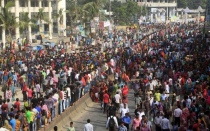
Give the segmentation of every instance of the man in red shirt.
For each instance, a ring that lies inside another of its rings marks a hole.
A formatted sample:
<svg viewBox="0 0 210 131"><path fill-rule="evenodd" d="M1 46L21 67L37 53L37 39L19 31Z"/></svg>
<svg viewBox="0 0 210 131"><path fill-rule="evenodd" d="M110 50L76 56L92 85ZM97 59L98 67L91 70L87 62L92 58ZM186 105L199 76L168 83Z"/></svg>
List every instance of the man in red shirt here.
<svg viewBox="0 0 210 131"><path fill-rule="evenodd" d="M19 112L20 110L20 105L19 98L16 98L16 102L13 104L16 105L16 106Z"/></svg>
<svg viewBox="0 0 210 131"><path fill-rule="evenodd" d="M3 100L3 103L1 107L2 110L7 110L8 112L8 105L6 104L6 100Z"/></svg>
<svg viewBox="0 0 210 131"><path fill-rule="evenodd" d="M106 90L103 96L104 109L104 113L105 113L106 107L109 102L109 96L107 92Z"/></svg>
<svg viewBox="0 0 210 131"><path fill-rule="evenodd" d="M25 82L24 82L22 90L23 96L23 101L26 100L27 100L27 86Z"/></svg>

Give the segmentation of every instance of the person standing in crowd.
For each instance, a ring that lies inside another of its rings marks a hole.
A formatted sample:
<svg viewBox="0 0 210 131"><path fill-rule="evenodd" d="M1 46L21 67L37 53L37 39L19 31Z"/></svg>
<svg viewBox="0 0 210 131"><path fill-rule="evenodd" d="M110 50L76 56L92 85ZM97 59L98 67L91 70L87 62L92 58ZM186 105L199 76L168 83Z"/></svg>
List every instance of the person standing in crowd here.
<svg viewBox="0 0 210 131"><path fill-rule="evenodd" d="M14 119L14 115L15 114L11 113L9 115L10 118L9 123L11 125L12 129L12 131L17 131L15 130L16 128L16 120Z"/></svg>
<svg viewBox="0 0 210 131"><path fill-rule="evenodd" d="M125 103L123 104L123 108L120 109L120 117L123 118L127 112L128 113L129 113L129 109Z"/></svg>
<svg viewBox="0 0 210 131"><path fill-rule="evenodd" d="M19 116L17 115L15 115L16 124L15 131L19 131L21 128L21 123L19 119Z"/></svg>
<svg viewBox="0 0 210 131"><path fill-rule="evenodd" d="M130 113L126 113L124 117L122 118L122 122L124 122L124 124L126 127L128 131L129 131L129 126L131 122L131 118L129 114Z"/></svg>
<svg viewBox="0 0 210 131"><path fill-rule="evenodd" d="M119 93L120 92L116 92L115 96L114 94L115 102L117 110L119 110L120 107L121 97Z"/></svg>
<svg viewBox="0 0 210 131"><path fill-rule="evenodd" d="M182 114L182 110L180 108L182 107L179 105L177 105L177 107L174 111L173 116L174 114L174 122L176 123L173 123L178 125L179 128L180 126L180 118Z"/></svg>
<svg viewBox="0 0 210 131"><path fill-rule="evenodd" d="M138 126L139 128L140 122L141 122L139 118L139 114L136 114L134 119L133 120L131 127L131 131L132 130L136 131L137 129Z"/></svg>
<svg viewBox="0 0 210 131"><path fill-rule="evenodd" d="M39 83L37 82L35 86L36 88L36 94L37 98L39 98L41 94L41 88Z"/></svg>
<svg viewBox="0 0 210 131"><path fill-rule="evenodd" d="M88 119L87 122L88 123L84 125L84 131L93 131L93 126L90 122L90 119Z"/></svg>
<svg viewBox="0 0 210 131"><path fill-rule="evenodd" d="M22 88L23 100L23 101L26 100L27 101L28 100L27 97L27 86L25 82L24 81Z"/></svg>
<svg viewBox="0 0 210 131"><path fill-rule="evenodd" d="M116 131L116 130L118 127L118 122L116 116L112 114L111 113L107 120L106 125L106 129L109 129L109 131Z"/></svg>
<svg viewBox="0 0 210 131"><path fill-rule="evenodd" d="M160 112L157 112L154 120L155 128L156 131L161 131L161 125L160 124L162 119L163 119L161 115L160 117Z"/></svg>
<svg viewBox="0 0 210 131"><path fill-rule="evenodd" d="M171 125L169 119L167 119L164 115L163 118L160 122L160 126L162 130L163 131L170 131L170 127Z"/></svg>
<svg viewBox="0 0 210 131"><path fill-rule="evenodd" d="M118 131L128 131L127 127L124 125L124 122L120 122L120 124L118 128Z"/></svg>
<svg viewBox="0 0 210 131"><path fill-rule="evenodd" d="M68 84L66 88L67 94L67 106L68 108L71 104L71 90Z"/></svg>
<svg viewBox="0 0 210 131"><path fill-rule="evenodd" d="M63 126L63 128L66 128L67 130L68 131L75 131L75 126L74 128L73 122L70 122L70 126L68 127Z"/></svg>
<svg viewBox="0 0 210 131"><path fill-rule="evenodd" d="M111 104L108 108L107 113L107 117L108 117L112 115L116 116L117 109L116 108L114 104L115 103L111 103Z"/></svg>
<svg viewBox="0 0 210 131"><path fill-rule="evenodd" d="M106 90L105 93L103 95L103 102L104 106L103 104L104 110L104 112L105 114L107 103L108 105L109 101L110 98Z"/></svg>
<svg viewBox="0 0 210 131"><path fill-rule="evenodd" d="M56 126L54 126L54 131L58 131L58 127Z"/></svg>

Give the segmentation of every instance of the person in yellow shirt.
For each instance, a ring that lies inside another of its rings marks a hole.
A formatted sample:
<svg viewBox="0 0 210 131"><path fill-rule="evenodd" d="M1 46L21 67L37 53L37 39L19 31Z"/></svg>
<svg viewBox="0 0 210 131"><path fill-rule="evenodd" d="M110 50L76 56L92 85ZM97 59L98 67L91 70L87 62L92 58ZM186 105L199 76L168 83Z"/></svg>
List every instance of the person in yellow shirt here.
<svg viewBox="0 0 210 131"><path fill-rule="evenodd" d="M30 121L33 122L36 116L36 113L34 111L30 111L31 113Z"/></svg>
<svg viewBox="0 0 210 131"><path fill-rule="evenodd" d="M158 89L157 92L154 94L155 98L156 101L160 102L160 99L161 95Z"/></svg>
<svg viewBox="0 0 210 131"><path fill-rule="evenodd" d="M20 130L20 126L21 124L19 118L19 116L17 115L15 116L16 124L15 130L18 131Z"/></svg>

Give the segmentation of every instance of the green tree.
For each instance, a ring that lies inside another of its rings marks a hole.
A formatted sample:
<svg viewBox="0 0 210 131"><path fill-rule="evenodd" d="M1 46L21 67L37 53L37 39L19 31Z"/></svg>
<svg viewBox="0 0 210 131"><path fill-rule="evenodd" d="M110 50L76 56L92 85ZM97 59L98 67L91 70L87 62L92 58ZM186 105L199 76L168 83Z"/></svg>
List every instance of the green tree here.
<svg viewBox="0 0 210 131"><path fill-rule="evenodd" d="M89 16L93 18L94 17L99 17L100 11L101 10L104 8L107 2L107 0L91 0L91 1L83 5L83 9L87 11Z"/></svg>
<svg viewBox="0 0 210 131"><path fill-rule="evenodd" d="M177 4L178 8L184 8L188 7L190 9L196 9L199 7L197 6L202 6L200 7L205 8L206 6L206 4L207 0L177 0Z"/></svg>
<svg viewBox="0 0 210 131"><path fill-rule="evenodd" d="M57 26L58 24L58 31L59 29L58 33L60 36L60 28L63 23L63 15L64 9L63 8L59 9L59 10L57 14L55 14L55 16L58 20Z"/></svg>
<svg viewBox="0 0 210 131"><path fill-rule="evenodd" d="M137 20L141 15L144 16L146 15L146 11L147 11L145 7L143 5L142 7L138 6L136 2L131 1L125 2L127 3L122 3L115 1L113 2L112 3L112 4L115 8L112 10L114 14L114 18L116 22L121 25L129 25L131 21L135 20L134 22L138 21Z"/></svg>
<svg viewBox="0 0 210 131"><path fill-rule="evenodd" d="M57 16L55 17L59 19L59 24L62 25L63 23L63 15L64 9L62 7L55 16Z"/></svg>
<svg viewBox="0 0 210 131"><path fill-rule="evenodd" d="M178 5L177 3L178 7L179 8L186 8L188 4L188 1L186 0L177 0Z"/></svg>
<svg viewBox="0 0 210 131"><path fill-rule="evenodd" d="M48 24L51 23L51 22L48 17L46 17L44 10L44 8L40 8L39 11L36 16L36 20L40 21L39 22L39 31L40 35L42 35L41 28L41 27L45 26L43 24L43 21ZM41 38L41 40L42 40L42 39ZM42 44L42 41L41 42Z"/></svg>
<svg viewBox="0 0 210 131"><path fill-rule="evenodd" d="M2 28L8 32L9 36L8 35L8 39L7 41L11 43L12 37L12 31L16 30L15 29L18 25L16 21L16 17L13 15L9 9L10 8L14 6L14 2L10 1L3 7L1 7L0 19Z"/></svg>
<svg viewBox="0 0 210 131"><path fill-rule="evenodd" d="M31 26L35 26L35 20L34 19L30 19L29 17L29 13L27 12L22 12L20 18L19 26L22 33L24 34L25 31L25 37L28 38L26 36L28 35L26 34L28 30L28 27Z"/></svg>

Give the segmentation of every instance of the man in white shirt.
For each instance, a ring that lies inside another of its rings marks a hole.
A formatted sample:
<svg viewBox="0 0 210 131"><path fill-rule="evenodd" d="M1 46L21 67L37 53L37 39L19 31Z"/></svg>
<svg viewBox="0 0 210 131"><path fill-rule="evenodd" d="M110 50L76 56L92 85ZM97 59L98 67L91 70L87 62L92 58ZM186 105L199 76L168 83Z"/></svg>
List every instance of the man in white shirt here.
<svg viewBox="0 0 210 131"><path fill-rule="evenodd" d="M120 96L122 94L122 90L120 88L119 86L118 89L115 91L119 93Z"/></svg>
<svg viewBox="0 0 210 131"><path fill-rule="evenodd" d="M126 104L127 103L124 103L124 107L120 109L121 118L123 118L127 112L128 113L129 113L129 109Z"/></svg>
<svg viewBox="0 0 210 131"><path fill-rule="evenodd" d="M54 93L52 97L56 102L55 101L55 105L56 103L59 99L59 94L55 91L52 92Z"/></svg>
<svg viewBox="0 0 210 131"><path fill-rule="evenodd" d="M120 96L119 92L116 92L115 96L113 97L115 97L115 101L117 110L119 109L120 105L121 96Z"/></svg>
<svg viewBox="0 0 210 131"><path fill-rule="evenodd" d="M160 128L161 126L162 131L170 131L170 121L165 117L164 116L160 123Z"/></svg>
<svg viewBox="0 0 210 131"><path fill-rule="evenodd" d="M37 130L37 123L36 119L37 121L37 116L39 113L37 109L36 109L34 105L34 109L33 107L32 112L34 112L35 115L33 123L33 127L35 131Z"/></svg>
<svg viewBox="0 0 210 131"><path fill-rule="evenodd" d="M71 102L71 90L69 86L66 87L67 95L67 107L69 107Z"/></svg>
<svg viewBox="0 0 210 131"><path fill-rule="evenodd" d="M176 109L175 109L173 114L175 119L174 123L175 121L175 125L179 125L177 126L180 127L180 118L182 114L182 110L180 109L180 105L178 105Z"/></svg>
<svg viewBox="0 0 210 131"><path fill-rule="evenodd" d="M78 73L75 75L75 78L78 82L79 78L79 73Z"/></svg>
<svg viewBox="0 0 210 131"><path fill-rule="evenodd" d="M155 127L156 131L161 131L161 128L160 123L163 118L162 117L161 115L160 117L160 112L157 112L157 113L154 120Z"/></svg>
<svg viewBox="0 0 210 131"><path fill-rule="evenodd" d="M84 125L84 131L93 131L93 126L90 122L90 119L88 119L87 122L88 123Z"/></svg>
<svg viewBox="0 0 210 131"><path fill-rule="evenodd" d="M140 108L139 113L138 111L140 122L142 120L142 116L145 116L145 112L141 109Z"/></svg>

